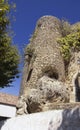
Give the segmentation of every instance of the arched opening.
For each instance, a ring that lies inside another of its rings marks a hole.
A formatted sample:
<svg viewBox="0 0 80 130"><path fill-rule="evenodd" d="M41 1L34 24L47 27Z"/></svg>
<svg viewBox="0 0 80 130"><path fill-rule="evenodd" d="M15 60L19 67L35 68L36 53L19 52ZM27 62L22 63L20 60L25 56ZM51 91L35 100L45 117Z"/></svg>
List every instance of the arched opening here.
<svg viewBox="0 0 80 130"><path fill-rule="evenodd" d="M48 76L50 78L58 80L59 78L59 76L56 70L51 68L52 67L48 68L47 68L43 71L44 75Z"/></svg>
<svg viewBox="0 0 80 130"><path fill-rule="evenodd" d="M48 77L50 77L50 78L58 80L58 73L54 72L50 72L52 73L48 73Z"/></svg>

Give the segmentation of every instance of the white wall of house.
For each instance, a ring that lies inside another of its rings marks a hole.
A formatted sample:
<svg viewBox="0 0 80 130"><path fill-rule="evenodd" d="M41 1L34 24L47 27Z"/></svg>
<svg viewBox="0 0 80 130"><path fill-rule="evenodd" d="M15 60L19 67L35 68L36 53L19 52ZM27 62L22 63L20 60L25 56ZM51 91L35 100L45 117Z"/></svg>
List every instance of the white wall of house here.
<svg viewBox="0 0 80 130"><path fill-rule="evenodd" d="M0 116L5 117L14 117L16 114L16 107L15 106L11 106L3 104L0 104Z"/></svg>

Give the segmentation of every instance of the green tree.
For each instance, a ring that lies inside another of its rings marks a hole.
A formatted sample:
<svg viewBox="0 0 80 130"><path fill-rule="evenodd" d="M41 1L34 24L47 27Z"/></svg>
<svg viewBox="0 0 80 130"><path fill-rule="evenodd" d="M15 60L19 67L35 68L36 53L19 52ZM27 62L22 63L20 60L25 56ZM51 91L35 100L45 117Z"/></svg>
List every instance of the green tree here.
<svg viewBox="0 0 80 130"><path fill-rule="evenodd" d="M10 82L11 84L16 76L17 77L19 73L18 67L19 63L19 54L17 49L16 46L12 45L12 37L10 36L9 29L10 22L9 13L11 11L10 8L11 8L9 2L8 4L8 0L0 0L0 86L1 88L10 86Z"/></svg>

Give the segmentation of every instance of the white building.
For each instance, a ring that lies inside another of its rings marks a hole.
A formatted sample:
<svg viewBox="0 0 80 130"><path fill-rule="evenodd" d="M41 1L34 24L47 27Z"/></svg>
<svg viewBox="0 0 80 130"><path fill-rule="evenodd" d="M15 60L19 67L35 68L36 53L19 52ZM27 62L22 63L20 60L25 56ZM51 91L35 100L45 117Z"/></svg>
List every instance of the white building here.
<svg viewBox="0 0 80 130"><path fill-rule="evenodd" d="M19 97L15 96L3 93L0 93L0 128L1 126L6 119L13 117L16 115L16 106L18 98Z"/></svg>

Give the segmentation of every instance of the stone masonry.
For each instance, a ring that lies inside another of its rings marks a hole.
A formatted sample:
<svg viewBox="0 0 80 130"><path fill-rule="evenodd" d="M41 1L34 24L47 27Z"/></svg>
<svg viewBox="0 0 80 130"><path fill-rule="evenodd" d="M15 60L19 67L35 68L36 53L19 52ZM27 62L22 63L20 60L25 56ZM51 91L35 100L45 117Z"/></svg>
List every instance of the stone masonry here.
<svg viewBox="0 0 80 130"><path fill-rule="evenodd" d="M77 70L78 67L75 61L77 55L75 52L74 60L71 61L68 70L68 75L66 76L65 66L64 61L62 55L60 51L60 46L58 42L57 42L60 37L62 37L61 28L61 24L60 20L53 16L42 16L38 21L34 32L32 38L31 36L30 42L27 46L25 50L25 58L23 74L22 80L20 93L19 100L17 106L17 114L23 114L32 113L36 112L43 111L45 107L47 104L62 103L69 103L70 101L74 101L74 97L76 92L76 90L74 90L77 79L79 76L79 72L75 70ZM76 66L74 70L74 73L71 78L71 75L72 71L70 71L74 68L73 65ZM76 71L77 72L77 75L75 75Z"/></svg>

